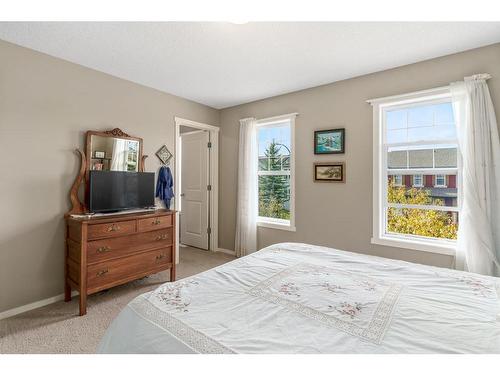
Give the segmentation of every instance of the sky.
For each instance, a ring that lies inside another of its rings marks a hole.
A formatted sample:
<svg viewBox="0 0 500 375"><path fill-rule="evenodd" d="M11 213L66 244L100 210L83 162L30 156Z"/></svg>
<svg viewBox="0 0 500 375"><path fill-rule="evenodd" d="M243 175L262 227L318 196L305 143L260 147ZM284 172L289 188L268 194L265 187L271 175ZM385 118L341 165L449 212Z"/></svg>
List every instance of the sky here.
<svg viewBox="0 0 500 375"><path fill-rule="evenodd" d="M264 127L259 128L258 131L259 156L265 156L265 151L270 143L272 143L273 139L278 143L284 144L290 149L291 145L291 141L290 128L287 121L283 126ZM284 155L288 155L288 151L285 147L281 147L280 153Z"/></svg>
<svg viewBox="0 0 500 375"><path fill-rule="evenodd" d="M452 104L448 103L443 103L398 110L388 111L386 119L387 129L387 143L391 144L407 142L443 140L456 138L456 132Z"/></svg>

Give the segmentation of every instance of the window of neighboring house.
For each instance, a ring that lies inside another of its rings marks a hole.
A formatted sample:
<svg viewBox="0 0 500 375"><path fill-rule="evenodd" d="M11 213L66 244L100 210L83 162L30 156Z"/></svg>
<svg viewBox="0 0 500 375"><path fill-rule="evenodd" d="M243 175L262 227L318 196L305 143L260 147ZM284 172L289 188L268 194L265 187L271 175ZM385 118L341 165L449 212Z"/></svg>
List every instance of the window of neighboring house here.
<svg viewBox="0 0 500 375"><path fill-rule="evenodd" d="M402 186L403 184L403 176L399 174L395 175L393 175L393 182L395 186Z"/></svg>
<svg viewBox="0 0 500 375"><path fill-rule="evenodd" d="M434 187L447 187L446 182L446 175L442 174L437 174L435 177L435 182Z"/></svg>
<svg viewBox="0 0 500 375"><path fill-rule="evenodd" d="M423 175L421 174L416 174L418 175L413 175L413 187L423 187Z"/></svg>
<svg viewBox="0 0 500 375"><path fill-rule="evenodd" d="M374 196L378 198L374 203L374 212L373 243L448 254L454 254L459 221L458 188L444 190L434 188L446 186L447 175L460 175L457 154L457 138L450 90L446 88L388 98L376 99L372 103L374 107L375 134L374 155ZM402 176L401 181L412 176L412 187L398 185L398 175ZM424 176L436 175L435 186L429 185L430 181L424 183ZM412 189L417 186L422 189Z"/></svg>
<svg viewBox="0 0 500 375"><path fill-rule="evenodd" d="M258 225L280 229L295 230L294 223L294 127L295 115L286 115L269 119L259 120L257 129L258 145Z"/></svg>

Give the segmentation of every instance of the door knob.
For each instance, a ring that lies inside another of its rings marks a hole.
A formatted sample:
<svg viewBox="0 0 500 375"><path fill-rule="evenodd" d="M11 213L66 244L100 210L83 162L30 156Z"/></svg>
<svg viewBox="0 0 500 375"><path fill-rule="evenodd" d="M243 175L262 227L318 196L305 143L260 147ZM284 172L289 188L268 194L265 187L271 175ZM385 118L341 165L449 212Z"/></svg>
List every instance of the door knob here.
<svg viewBox="0 0 500 375"><path fill-rule="evenodd" d="M183 193L181 193L180 196L183 197L186 195Z"/></svg>

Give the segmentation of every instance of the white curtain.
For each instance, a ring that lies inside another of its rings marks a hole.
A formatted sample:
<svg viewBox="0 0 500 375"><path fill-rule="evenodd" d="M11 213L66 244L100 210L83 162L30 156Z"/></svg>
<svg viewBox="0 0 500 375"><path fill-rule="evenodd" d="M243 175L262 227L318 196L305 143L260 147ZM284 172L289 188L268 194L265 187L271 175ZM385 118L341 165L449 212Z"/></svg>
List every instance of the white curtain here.
<svg viewBox="0 0 500 375"><path fill-rule="evenodd" d="M111 161L110 170L115 171L127 171L128 146L128 141L123 139L113 138L113 149Z"/></svg>
<svg viewBox="0 0 500 375"><path fill-rule="evenodd" d="M238 167L238 183L237 212L235 246L236 256L241 257L257 250L257 237L256 233L257 227L256 220L257 216L258 196L257 161L258 156L257 135L257 123L255 118L248 118L240 120L239 150Z"/></svg>
<svg viewBox="0 0 500 375"><path fill-rule="evenodd" d="M458 238L457 255L457 268L483 274L500 276L500 266L498 261L500 257L500 142L493 104L486 81L490 77L486 73L465 78L464 82L458 82L451 85L462 166L462 181L459 198L461 203Z"/></svg>

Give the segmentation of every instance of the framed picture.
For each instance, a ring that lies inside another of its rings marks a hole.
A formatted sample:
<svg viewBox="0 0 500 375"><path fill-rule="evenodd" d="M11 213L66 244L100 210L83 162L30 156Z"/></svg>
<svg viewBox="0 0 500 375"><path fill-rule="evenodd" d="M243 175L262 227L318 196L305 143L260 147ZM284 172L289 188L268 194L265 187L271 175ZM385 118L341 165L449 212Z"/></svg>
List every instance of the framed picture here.
<svg viewBox="0 0 500 375"><path fill-rule="evenodd" d="M105 151L95 151L94 156L96 158L104 159L106 156L104 155L106 155Z"/></svg>
<svg viewBox="0 0 500 375"><path fill-rule="evenodd" d="M167 145L163 145L156 153L156 156L159 158L163 165L167 165L173 156L166 146Z"/></svg>
<svg viewBox="0 0 500 375"><path fill-rule="evenodd" d="M340 129L318 130L314 132L314 154L340 154L345 153L345 128L338 128Z"/></svg>
<svg viewBox="0 0 500 375"><path fill-rule="evenodd" d="M327 162L323 163L314 163L314 182L345 182L345 162Z"/></svg>

